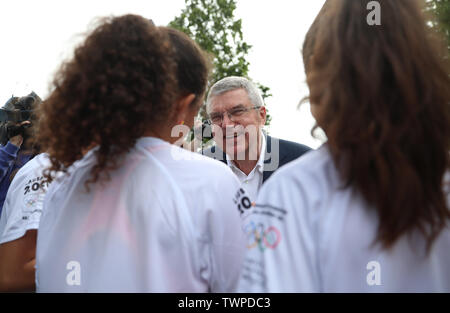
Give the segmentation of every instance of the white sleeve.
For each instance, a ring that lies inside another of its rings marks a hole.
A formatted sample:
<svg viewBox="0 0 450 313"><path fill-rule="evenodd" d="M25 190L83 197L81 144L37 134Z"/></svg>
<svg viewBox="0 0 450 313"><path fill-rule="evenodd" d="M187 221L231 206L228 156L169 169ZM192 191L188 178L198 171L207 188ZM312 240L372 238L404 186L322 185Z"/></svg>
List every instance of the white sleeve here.
<svg viewBox="0 0 450 313"><path fill-rule="evenodd" d="M42 208L43 201L48 184L41 174L34 171L27 173L31 167L23 167L16 175L9 188L7 194L4 204L0 221L0 244L18 239L25 235L28 230L34 229L38 229Z"/></svg>
<svg viewBox="0 0 450 313"><path fill-rule="evenodd" d="M219 188L214 192L215 204L216 208L212 210L208 218L208 223L211 228L211 242L209 256L210 260L211 272L210 284L212 292L232 292L236 291L242 264L245 254L245 236L242 230L243 220L249 213L252 209L251 200L245 190L241 187L239 182L235 176L230 171L228 180L222 179Z"/></svg>
<svg viewBox="0 0 450 313"><path fill-rule="evenodd" d="M259 194L256 206L251 217L245 226L247 237L247 252L238 288L238 292L320 292L320 272L318 267L317 244L317 227L314 226L318 215L310 214L317 204L312 201L307 192L299 182L282 175L275 175L264 185Z"/></svg>

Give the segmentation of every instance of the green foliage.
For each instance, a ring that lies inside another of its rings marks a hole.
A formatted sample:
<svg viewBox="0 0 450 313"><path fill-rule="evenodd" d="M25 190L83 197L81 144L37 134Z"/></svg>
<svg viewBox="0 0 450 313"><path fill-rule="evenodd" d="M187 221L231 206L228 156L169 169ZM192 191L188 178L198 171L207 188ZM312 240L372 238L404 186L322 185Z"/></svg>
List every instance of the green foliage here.
<svg viewBox="0 0 450 313"><path fill-rule="evenodd" d="M206 51L211 55L213 66L213 70L209 82L209 88L215 82L223 78L230 76L237 76L248 77L249 67L249 62L245 59L252 46L244 42L242 30L242 20L234 18L234 12L236 8L236 0L185 0L186 6L182 11L180 15L170 22L169 26L182 31L188 35L193 39ZM258 83L263 99L270 97L269 88ZM266 124L270 125L270 115ZM205 117L203 110L200 114Z"/></svg>
<svg viewBox="0 0 450 313"><path fill-rule="evenodd" d="M435 19L431 21L431 25L435 30L443 33L447 38L448 46L450 51L450 0L428 0L427 3L427 10L433 12Z"/></svg>

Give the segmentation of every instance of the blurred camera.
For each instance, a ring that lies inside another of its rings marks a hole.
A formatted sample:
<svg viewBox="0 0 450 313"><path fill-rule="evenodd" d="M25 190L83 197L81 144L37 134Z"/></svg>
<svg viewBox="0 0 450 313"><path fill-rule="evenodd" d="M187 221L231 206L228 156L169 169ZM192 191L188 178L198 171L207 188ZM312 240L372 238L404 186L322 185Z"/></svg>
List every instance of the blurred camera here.
<svg viewBox="0 0 450 313"><path fill-rule="evenodd" d="M31 122L21 125L20 124L25 121L31 121L33 118L34 107L42 101L37 94L33 92L22 98L12 96L0 110L0 144L4 145L8 142L10 138L20 135L25 139L28 135L27 129L31 127Z"/></svg>
<svg viewBox="0 0 450 313"><path fill-rule="evenodd" d="M203 121L201 127L198 127L194 129L194 135L196 139L203 141L204 139L209 140L213 138L211 124L207 121Z"/></svg>
<svg viewBox="0 0 450 313"><path fill-rule="evenodd" d="M6 123L6 130L8 138L8 139L14 137L18 135L20 135L23 137L25 137L25 133L27 128L31 127L31 123L29 123L21 125L17 125L10 123L12 122L7 122L9 123Z"/></svg>

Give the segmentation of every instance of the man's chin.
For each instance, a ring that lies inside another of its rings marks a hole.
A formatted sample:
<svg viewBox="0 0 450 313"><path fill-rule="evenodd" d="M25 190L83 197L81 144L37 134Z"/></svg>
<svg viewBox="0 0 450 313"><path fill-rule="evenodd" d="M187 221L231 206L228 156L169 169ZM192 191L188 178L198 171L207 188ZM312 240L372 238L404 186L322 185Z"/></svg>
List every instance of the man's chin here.
<svg viewBox="0 0 450 313"><path fill-rule="evenodd" d="M247 147L246 142L242 142L242 139L241 139L237 137L233 139L228 139L224 138L220 139L223 141L219 142L216 138L215 141L217 145L222 151L230 156L234 156L234 160L235 158L241 155L240 159L243 159L242 155L245 155L245 152Z"/></svg>
<svg viewBox="0 0 450 313"><path fill-rule="evenodd" d="M246 148L245 144L239 144L241 145L234 143L236 144L233 144L227 145L224 151L227 154L231 157L232 156L233 156L232 159L235 160L241 160L245 159L245 154Z"/></svg>

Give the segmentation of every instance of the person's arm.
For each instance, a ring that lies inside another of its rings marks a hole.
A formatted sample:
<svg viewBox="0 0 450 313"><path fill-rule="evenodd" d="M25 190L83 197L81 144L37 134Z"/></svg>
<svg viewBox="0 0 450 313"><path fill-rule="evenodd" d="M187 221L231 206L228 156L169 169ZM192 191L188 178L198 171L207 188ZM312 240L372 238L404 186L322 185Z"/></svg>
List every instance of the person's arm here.
<svg viewBox="0 0 450 313"><path fill-rule="evenodd" d="M42 182L38 188L30 189L30 181L42 176L42 171L46 168L45 163L41 163L42 157L39 155L29 162L18 171L9 188L6 197L0 219L0 291L31 291L35 289L34 269L36 248L37 232L42 211L42 206L46 191ZM29 207L32 202L32 208Z"/></svg>
<svg viewBox="0 0 450 313"><path fill-rule="evenodd" d="M245 255L246 238L242 227L244 218L250 213L252 200L250 199L238 180L231 171L227 168L227 172L221 175L222 179L218 180L212 188L216 199L213 204L215 208L210 213L208 217L210 223L210 257L211 263L210 292L234 292L237 286L242 265Z"/></svg>
<svg viewBox="0 0 450 313"><path fill-rule="evenodd" d="M0 244L0 292L35 291L35 256L36 250L37 230L33 230L28 230L24 236L16 240Z"/></svg>
<svg viewBox="0 0 450 313"><path fill-rule="evenodd" d="M2 180L8 171L9 167L11 166L11 162L17 158L18 151L20 150L20 147L23 141L23 139L21 135L17 135L17 136L12 137L6 145L0 147L0 180Z"/></svg>

